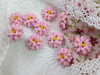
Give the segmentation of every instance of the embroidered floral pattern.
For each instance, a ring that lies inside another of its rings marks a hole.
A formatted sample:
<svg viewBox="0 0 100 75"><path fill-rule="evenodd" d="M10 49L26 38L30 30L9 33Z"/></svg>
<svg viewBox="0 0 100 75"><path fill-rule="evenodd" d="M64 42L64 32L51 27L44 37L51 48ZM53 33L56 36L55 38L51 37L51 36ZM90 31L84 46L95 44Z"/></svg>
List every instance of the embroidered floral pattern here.
<svg viewBox="0 0 100 75"><path fill-rule="evenodd" d="M75 33L78 34L82 34L84 31L82 29L76 28Z"/></svg>
<svg viewBox="0 0 100 75"><path fill-rule="evenodd" d="M100 55L100 51L95 54L97 59Z"/></svg>
<svg viewBox="0 0 100 75"><path fill-rule="evenodd" d="M94 46L97 44L98 44L97 38L96 37L92 37L91 35L90 40L91 43L93 47Z"/></svg>

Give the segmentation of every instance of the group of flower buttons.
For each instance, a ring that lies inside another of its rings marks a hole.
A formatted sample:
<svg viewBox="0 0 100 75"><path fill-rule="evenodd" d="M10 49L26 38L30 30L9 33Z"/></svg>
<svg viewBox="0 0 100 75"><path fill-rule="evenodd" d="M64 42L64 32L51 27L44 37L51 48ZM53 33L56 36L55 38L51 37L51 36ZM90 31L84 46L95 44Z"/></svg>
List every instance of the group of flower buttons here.
<svg viewBox="0 0 100 75"><path fill-rule="evenodd" d="M45 20L41 21L40 21L35 14L31 13L32 14L27 14L23 15L19 13L13 13L9 18L9 22L10 26L8 30L8 36L10 39L15 41L21 38L24 33L23 27L21 26L24 26L33 30L36 33L34 33L28 37L28 39L26 41L28 48L32 50L36 50L41 48L43 44L43 40L42 36L47 36L47 41L49 46L53 48L59 48L64 42L64 40L66 40L63 35L63 34L57 32L53 32L49 33L50 27L46 21L53 21L57 15L57 10L51 7L47 7L43 9L42 10L41 14L43 19ZM73 50L78 54L83 55L87 55L90 51L91 53L92 46L89 38L87 38L83 36L78 36L76 37L70 37L70 41L73 42L74 49ZM59 49L58 50L58 51L56 55L57 55L57 59L58 63L64 66L69 66L74 63L74 57L72 55L72 50L71 50L68 48L61 48ZM67 13L63 12L58 15L58 25L62 32L68 29L68 26L72 24L71 18ZM79 29L78 32L80 31Z"/></svg>
<svg viewBox="0 0 100 75"><path fill-rule="evenodd" d="M24 26L33 30L34 30L35 33L33 35L29 36L29 38L27 40L27 44L30 49L35 50L40 49L41 45L42 47L43 40L41 36L46 35L47 35L49 30L50 30L50 27L46 21L50 21L54 19L56 17L57 13L57 12L54 8L50 7L47 7L43 9L41 13L42 16L44 20L43 21L39 21L39 20L35 14L34 13L28 14L23 15L19 13L13 13L9 18L9 24L11 25L9 29L8 30L8 36L10 39L15 41L21 38L24 33L24 31L22 27L23 26ZM61 37L58 32L58 34L56 33L54 33L53 37L52 34L52 32L48 39L48 44L53 47L57 47L62 44L60 42L57 46L55 43L55 46L53 42L53 45L51 42L54 40L58 40L58 42L62 40L61 38L56 39L58 38L56 37Z"/></svg>

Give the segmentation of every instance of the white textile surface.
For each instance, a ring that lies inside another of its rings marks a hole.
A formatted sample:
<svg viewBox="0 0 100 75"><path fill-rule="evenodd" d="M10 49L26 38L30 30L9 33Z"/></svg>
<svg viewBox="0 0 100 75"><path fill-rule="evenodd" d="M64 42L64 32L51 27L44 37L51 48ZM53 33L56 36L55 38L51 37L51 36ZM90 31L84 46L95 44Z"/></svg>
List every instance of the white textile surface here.
<svg viewBox="0 0 100 75"><path fill-rule="evenodd" d="M28 50L28 48L24 46L26 46L25 41L28 35L32 34L31 33L29 29L24 28L25 32L26 31L23 37L20 41L13 42L9 42L9 47L8 52L1 66L1 71L0 69L1 74L0 75L65 75L69 74L72 75L68 71L69 70L71 70L71 68L68 68L68 70L67 69L66 67L65 69L60 66L54 61L52 60L56 58L53 58L55 54L53 53L55 53L55 49L53 49L49 47L47 46L49 45L44 44L45 46L40 50L36 51L32 51ZM1 0L4 2L4 6L6 9L6 14L4 15L8 15L5 17L8 18L11 13L17 12L24 13L24 14L27 13L31 13L31 12L35 13L40 20L42 19L40 13L42 8L44 8L44 7L49 4L47 4L38 0ZM51 31L55 30L59 32L59 29L57 28L57 24L53 22L50 23L51 27ZM58 0L58 4L56 3L55 5L61 6L59 8L58 6L59 10L62 10L63 8L63 3L60 3L61 0ZM72 71L74 72L72 73L75 73L79 71L80 70L74 67L76 66L71 66L73 67ZM100 59L99 59L96 61L95 60L94 58L94 64L92 64L90 63L92 65L100 66L100 65L96 65L95 62L98 62L100 62ZM88 65L87 66L83 64L82 64L81 68L82 67L84 66L84 70ZM95 72L95 74L100 75L99 71L98 69L96 74ZM91 75L95 75L93 74L91 73ZM74 75L78 75L80 74L76 74ZM89 64L89 61L87 61L88 63ZM44 63L45 61L46 63L46 64ZM50 4L52 4L51 2ZM5 21L7 21L6 19ZM51 63L50 61L51 59Z"/></svg>
<svg viewBox="0 0 100 75"><path fill-rule="evenodd" d="M9 43L9 47L8 52L1 66L1 70L0 68L1 73L0 75L40 75L37 73L41 73L43 71L40 71L44 68L41 65L42 62L39 62L39 59L41 59L41 56L39 58L39 54L40 55L44 55L44 52L49 50L53 50L53 49L48 47L48 46L45 45L41 50L35 51L30 51L26 46L25 41L28 35L29 35L33 32L30 32L30 30L25 28L24 27L25 33L22 39L18 41L15 42L11 41ZM40 16L41 9L43 9L46 5L45 3L38 0L1 0L5 3L3 3L5 8L6 8L6 15L5 13L6 17L5 18L9 19L7 18L11 15L10 14L17 12L24 13L22 14L32 13L36 14L39 19L42 20L41 15ZM53 30L57 29L56 26L51 28L55 29ZM4 26L8 27L10 25L8 24ZM5 20L6 23L8 20ZM52 23L51 23L52 25L54 24ZM42 75L44 74L39 74Z"/></svg>

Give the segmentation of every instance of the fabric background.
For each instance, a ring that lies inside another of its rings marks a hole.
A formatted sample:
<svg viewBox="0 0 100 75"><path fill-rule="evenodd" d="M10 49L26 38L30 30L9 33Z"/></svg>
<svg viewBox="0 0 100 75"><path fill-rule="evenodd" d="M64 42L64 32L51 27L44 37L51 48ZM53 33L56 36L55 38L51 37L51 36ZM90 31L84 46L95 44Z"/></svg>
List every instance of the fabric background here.
<svg viewBox="0 0 100 75"><path fill-rule="evenodd" d="M57 65L55 65L55 63L50 62L46 62L48 63L43 65L43 63L45 60L49 60L50 57L50 60L52 56L48 56L51 54L54 54L54 50L56 50L49 47L47 46L49 45L44 44L45 46L40 50L36 51L32 51L28 50L28 49L25 44L25 41L28 35L32 34L31 33L29 29L24 28L25 32L26 31L23 37L24 38L19 41L13 42L11 41L9 44L9 49L5 59L2 64L1 69L1 73L0 75L44 75L45 69L47 68L44 68L45 66L49 68L49 67L51 68L52 66L52 72L53 70L52 74L50 74L50 71L48 69L47 72L48 73L47 75L64 75L66 74L61 74L60 71L61 69L62 71L62 67L61 67ZM47 4L38 0L3 0L5 10L6 10L5 17L4 15L5 20L2 22L7 22L7 19L10 14L14 12L27 13L31 13L31 12L35 13L40 20L42 19L40 13L42 8L44 8L44 7L49 4ZM56 7L61 11L63 10L61 10L63 7L63 3L60 2L63 0L57 0L59 1L55 0L55 2L54 3L50 2L50 0L49 1L49 2L46 3L52 4ZM51 27L51 31L57 30L58 31L60 30L57 28L57 24L55 22L54 24L55 20L54 22L50 23L52 25ZM5 28L5 32L6 32L6 28L10 24L6 23ZM42 58L42 56L47 56L44 58ZM100 75L99 71L97 74L98 75ZM51 65L51 66L48 66L48 64ZM42 61L39 60L41 59Z"/></svg>
<svg viewBox="0 0 100 75"><path fill-rule="evenodd" d="M38 51L29 51L26 47L26 49L23 48L25 44L23 43L25 43L24 40L26 39L22 39L22 40L14 42L8 43L10 44L8 52L4 61L2 64L1 68L2 70L0 75L38 75L36 74L35 74L34 69L35 71L34 63L37 59L37 56L39 53L40 55L42 50ZM40 2L41 1L35 0L3 0L4 4L4 7L7 8L7 12L4 14L8 16L4 17L7 18L10 14L14 12L29 13L33 12L34 13L39 17L37 18L41 18L40 13L41 9L45 6L45 4ZM8 27L9 24L4 25ZM7 20L4 21L7 22ZM38 68L38 63L37 66Z"/></svg>
<svg viewBox="0 0 100 75"><path fill-rule="evenodd" d="M39 55L44 55L46 54L44 53L49 51L47 50L51 51L50 50L52 51L53 49L48 47L46 44L43 48L43 49L36 51L32 51L28 50L28 49L25 44L25 41L28 35L30 35L32 32L29 31L29 29L24 28L25 33L23 37L24 38L20 40L15 42L11 41L9 43L9 47L8 52L2 64L1 69L1 73L0 75L44 75L42 74L41 74L43 66L39 60L40 58L41 60L41 56L39 58ZM41 15L40 16L41 9L43 9L46 5L47 4L38 0L3 0L4 6L6 11L5 15L7 15L3 18L7 18L3 21L7 22L8 20L9 15L15 12L19 12L24 14L27 13L32 13L32 12L36 14L39 19L42 20ZM53 23L50 24L54 26L53 27L51 26L52 27L51 30L51 31L54 30L59 30L55 24ZM9 24L7 23L5 26L6 28L8 28ZM5 34L5 36L7 32L6 31L7 29L5 29ZM45 64L44 66L46 66Z"/></svg>

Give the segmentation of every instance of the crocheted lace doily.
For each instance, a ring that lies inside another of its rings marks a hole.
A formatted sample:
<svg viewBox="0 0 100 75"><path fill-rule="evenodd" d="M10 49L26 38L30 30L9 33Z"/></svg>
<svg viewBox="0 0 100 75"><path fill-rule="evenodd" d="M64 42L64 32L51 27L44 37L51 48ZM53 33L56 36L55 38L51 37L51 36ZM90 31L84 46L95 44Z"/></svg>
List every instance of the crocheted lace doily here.
<svg viewBox="0 0 100 75"><path fill-rule="evenodd" d="M97 4L91 0L66 0L65 7L66 12L70 13L70 14L76 18L88 23L90 26L94 26L98 29L100 29L100 16L98 16L100 13L100 4Z"/></svg>

